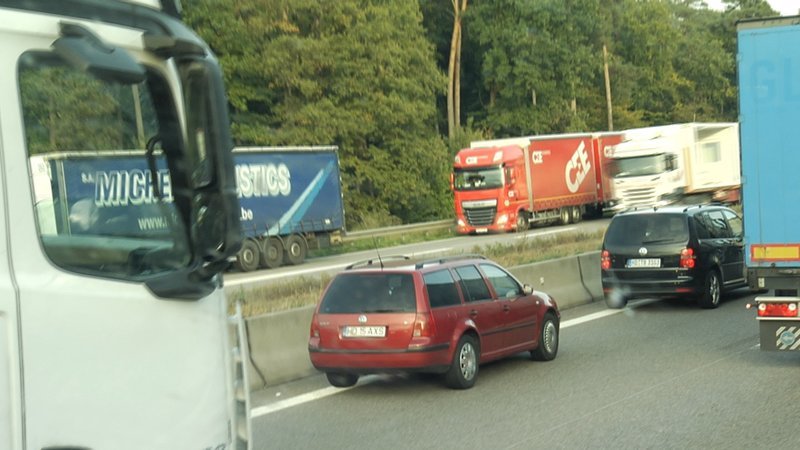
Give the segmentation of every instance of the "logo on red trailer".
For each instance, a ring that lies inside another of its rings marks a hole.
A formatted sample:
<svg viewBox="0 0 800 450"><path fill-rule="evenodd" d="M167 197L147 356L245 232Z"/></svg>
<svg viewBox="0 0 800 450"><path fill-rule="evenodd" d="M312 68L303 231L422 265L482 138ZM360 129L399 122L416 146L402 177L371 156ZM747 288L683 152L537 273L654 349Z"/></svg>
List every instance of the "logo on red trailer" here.
<svg viewBox="0 0 800 450"><path fill-rule="evenodd" d="M577 192L580 186L588 174L591 168L591 164L589 160L589 156L586 151L585 144L582 140L578 147L567 164L565 170L565 177L567 186L570 192L573 193Z"/></svg>

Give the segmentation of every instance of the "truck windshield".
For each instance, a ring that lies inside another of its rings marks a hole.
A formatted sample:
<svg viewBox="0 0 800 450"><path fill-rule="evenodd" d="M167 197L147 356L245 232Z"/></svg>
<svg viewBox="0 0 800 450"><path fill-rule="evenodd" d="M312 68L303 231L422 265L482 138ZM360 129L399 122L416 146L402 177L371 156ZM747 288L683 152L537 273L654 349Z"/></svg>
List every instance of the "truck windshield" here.
<svg viewBox="0 0 800 450"><path fill-rule="evenodd" d="M613 177L629 177L655 175L663 173L667 171L666 158L664 154L651 155L623 158L617 158L611 161L611 172Z"/></svg>
<svg viewBox="0 0 800 450"><path fill-rule="evenodd" d="M166 80L150 70L145 82L132 85L103 81L64 63L61 59L48 53L33 52L22 55L19 66L20 95L39 235L45 252L54 264L71 271L120 279L140 280L156 274L186 266L190 258L186 234L173 203L173 189L164 155L166 151L180 152L180 130L176 111ZM163 149L157 145L152 162L144 155L147 141L166 142Z"/></svg>
<svg viewBox="0 0 800 450"><path fill-rule="evenodd" d="M454 174L454 184L455 190L462 191L498 188L503 186L503 172L500 166L494 166L492 167L465 169L455 169Z"/></svg>

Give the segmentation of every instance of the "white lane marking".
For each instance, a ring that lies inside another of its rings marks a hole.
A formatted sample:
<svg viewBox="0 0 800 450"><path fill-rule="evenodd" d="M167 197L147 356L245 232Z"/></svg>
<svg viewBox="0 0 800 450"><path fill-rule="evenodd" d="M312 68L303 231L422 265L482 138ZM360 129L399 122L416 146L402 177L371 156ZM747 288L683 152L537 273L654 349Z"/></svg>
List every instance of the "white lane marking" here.
<svg viewBox="0 0 800 450"><path fill-rule="evenodd" d="M350 390L356 387L365 385L373 382L379 378L376 376L369 376L361 378L356 386L345 388L340 388L330 387L324 388L264 406L258 407L251 409L251 417L258 417L317 400ZM562 322L560 326L561 329L567 328L624 312L626 309L608 309L573 319ZM658 300L638 301L635 306L652 303Z"/></svg>
<svg viewBox="0 0 800 450"><path fill-rule="evenodd" d="M650 299L648 300L644 300L638 301L634 304L622 309L608 309L604 310L584 316L564 321L560 325L560 329L568 328L577 325L620 313L630 314L636 307L647 305L660 301L659 299Z"/></svg>
<svg viewBox="0 0 800 450"><path fill-rule="evenodd" d="M564 321L560 325L560 329L568 328L573 326L578 325L612 315L618 314L624 311L623 309L608 309L594 313L584 316Z"/></svg>
<svg viewBox="0 0 800 450"><path fill-rule="evenodd" d="M527 238L538 237L552 234L556 234L564 232L573 231L577 229L576 227L569 227L565 228L549 231L534 232L516 236L516 239L523 239Z"/></svg>
<svg viewBox="0 0 800 450"><path fill-rule="evenodd" d="M355 386L345 388L329 387L324 388L303 394L267 405L258 407L251 409L251 417L258 417L262 416L285 409L348 391L357 387L369 384L379 379L378 375L370 375L361 377Z"/></svg>
<svg viewBox="0 0 800 450"><path fill-rule="evenodd" d="M258 274L240 278L233 280L225 280L224 283L227 286L235 286L249 283L257 281L264 281L274 279L294 276L330 270L340 269L346 267L356 261L335 264L319 267L301 269L285 272L270 274ZM408 255L411 257L422 256L427 254L445 252L453 249L451 248L443 248L441 249L429 250L418 252L413 252Z"/></svg>
<svg viewBox="0 0 800 450"><path fill-rule="evenodd" d="M355 386L347 388L328 387L297 396L286 400L279 401L269 405L253 408L251 411L251 417L258 417L312 401L317 400L349 390L354 388Z"/></svg>

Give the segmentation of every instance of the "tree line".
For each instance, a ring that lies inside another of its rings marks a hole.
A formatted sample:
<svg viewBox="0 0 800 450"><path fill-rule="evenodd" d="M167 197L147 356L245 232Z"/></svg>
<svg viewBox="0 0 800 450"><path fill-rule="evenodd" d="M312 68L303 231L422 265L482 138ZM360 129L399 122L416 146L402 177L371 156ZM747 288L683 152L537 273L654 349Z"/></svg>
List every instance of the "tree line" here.
<svg viewBox="0 0 800 450"><path fill-rule="evenodd" d="M711 10L700 0L192 0L184 4L184 18L209 44L222 64L230 105L235 145L338 145L348 230L453 217L449 175L453 155L472 140L552 133L600 131L690 121L737 121L735 22L742 18L776 16L765 0L725 0L725 11Z"/></svg>

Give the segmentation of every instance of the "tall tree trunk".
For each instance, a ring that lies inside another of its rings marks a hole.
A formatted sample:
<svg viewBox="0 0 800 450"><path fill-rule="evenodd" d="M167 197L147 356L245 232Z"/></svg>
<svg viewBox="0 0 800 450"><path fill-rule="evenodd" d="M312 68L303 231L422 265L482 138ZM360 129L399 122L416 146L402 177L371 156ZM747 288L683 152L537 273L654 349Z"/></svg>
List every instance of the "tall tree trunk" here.
<svg viewBox="0 0 800 450"><path fill-rule="evenodd" d="M447 99L448 121L448 135L452 140L456 131L460 126L460 61L461 39L461 22L463 13L467 7L467 0L451 0L454 14L454 21L449 59L448 74L448 90Z"/></svg>

